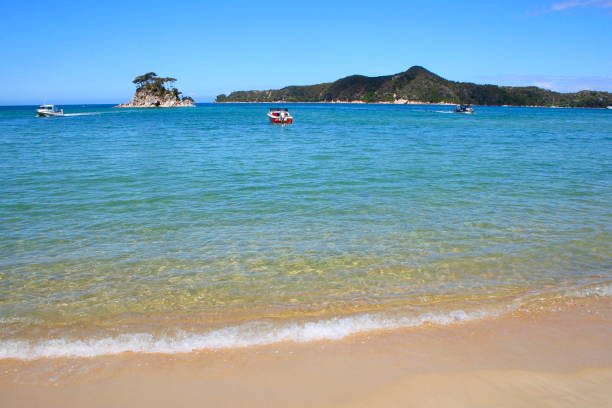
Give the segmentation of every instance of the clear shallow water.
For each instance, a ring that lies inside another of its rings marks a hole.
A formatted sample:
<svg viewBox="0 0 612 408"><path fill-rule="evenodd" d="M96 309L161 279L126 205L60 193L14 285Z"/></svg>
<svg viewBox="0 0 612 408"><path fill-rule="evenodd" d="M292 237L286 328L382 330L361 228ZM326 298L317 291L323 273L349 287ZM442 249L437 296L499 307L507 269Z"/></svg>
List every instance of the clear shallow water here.
<svg viewBox="0 0 612 408"><path fill-rule="evenodd" d="M379 328L404 327L434 321L461 321L498 313L499 304L514 305L522 298L593 285L595 294L609 294L612 269L612 113L606 110L480 107L474 116L442 114L451 107L290 104L296 124L282 127L266 123L267 105L204 105L193 109L123 110L100 106L66 108L66 112L96 114L48 119L33 118L34 108L0 108L0 357L46 355L50 341L65 352L67 342L111 339L133 351L207 348L212 335L221 344L245 345L287 339L306 340ZM325 319L315 327L302 325L304 319ZM303 334L308 326L318 334Z"/></svg>

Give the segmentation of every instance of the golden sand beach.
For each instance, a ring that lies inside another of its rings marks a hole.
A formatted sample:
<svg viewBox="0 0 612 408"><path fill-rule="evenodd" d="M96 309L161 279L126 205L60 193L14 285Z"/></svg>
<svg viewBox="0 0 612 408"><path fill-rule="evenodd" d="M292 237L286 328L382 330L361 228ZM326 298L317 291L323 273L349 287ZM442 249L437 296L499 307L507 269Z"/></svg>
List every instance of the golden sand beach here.
<svg viewBox="0 0 612 408"><path fill-rule="evenodd" d="M612 333L612 303L607 297L595 297L547 303L532 306L539 312L516 312L501 318L477 321L457 325L424 327L356 335L343 340L306 343L284 343L242 349L169 355L126 353L114 356L74 359L42 359L31 361L4 360L0 362L0 403L7 407L199 407L203 406L218 407L407 407L609 407L612 401L612 349L609 344Z"/></svg>

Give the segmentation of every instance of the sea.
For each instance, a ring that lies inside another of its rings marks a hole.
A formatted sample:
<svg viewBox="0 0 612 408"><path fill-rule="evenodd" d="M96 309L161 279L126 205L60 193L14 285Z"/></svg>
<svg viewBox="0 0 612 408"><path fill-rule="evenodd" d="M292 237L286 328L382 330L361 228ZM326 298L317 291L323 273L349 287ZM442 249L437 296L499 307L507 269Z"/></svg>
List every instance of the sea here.
<svg viewBox="0 0 612 408"><path fill-rule="evenodd" d="M35 106L0 107L0 359L84 358L125 353L183 353L248 347L284 342L332 341L374 331L454 325L516 313L537 313L543 303L612 295L612 111L599 109L567 109L476 106L474 115L451 114L452 106L352 104L287 104L296 121L290 125L273 125L267 119L268 104L200 104L194 108L120 109L107 105L64 105L69 117L35 118Z"/></svg>

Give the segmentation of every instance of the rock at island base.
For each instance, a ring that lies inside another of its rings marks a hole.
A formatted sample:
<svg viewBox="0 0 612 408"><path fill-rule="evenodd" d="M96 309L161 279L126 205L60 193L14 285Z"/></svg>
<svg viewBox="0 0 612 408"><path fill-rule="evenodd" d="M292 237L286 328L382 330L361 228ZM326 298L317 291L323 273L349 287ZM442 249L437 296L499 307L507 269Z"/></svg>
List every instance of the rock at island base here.
<svg viewBox="0 0 612 408"><path fill-rule="evenodd" d="M176 97L172 94L167 94L162 96L154 95L144 92L139 92L137 91L132 100L127 103L118 105L115 107L126 108L134 108L157 107L191 107L196 106L192 98L180 98Z"/></svg>

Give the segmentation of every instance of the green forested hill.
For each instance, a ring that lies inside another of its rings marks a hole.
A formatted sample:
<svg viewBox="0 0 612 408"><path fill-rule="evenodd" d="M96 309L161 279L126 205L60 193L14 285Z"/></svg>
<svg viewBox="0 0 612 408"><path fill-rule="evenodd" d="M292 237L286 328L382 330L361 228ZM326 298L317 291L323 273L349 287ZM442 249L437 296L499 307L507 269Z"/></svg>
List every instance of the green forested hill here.
<svg viewBox="0 0 612 408"><path fill-rule="evenodd" d="M556 106L585 107L604 107L612 105L612 93L596 91L583 91L575 93L559 93L535 87L513 87L456 82L445 79L419 66L414 66L404 72L393 75L370 77L359 75L348 76L334 82L305 86L290 86L276 90L254 91L237 91L227 95L219 95L215 102L321 102L344 101L387 102L418 101L432 103L446 102L453 103L466 103L479 105Z"/></svg>

